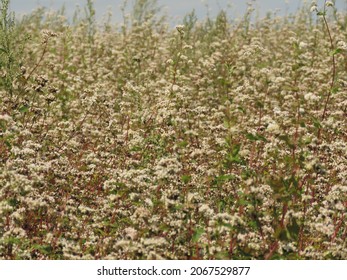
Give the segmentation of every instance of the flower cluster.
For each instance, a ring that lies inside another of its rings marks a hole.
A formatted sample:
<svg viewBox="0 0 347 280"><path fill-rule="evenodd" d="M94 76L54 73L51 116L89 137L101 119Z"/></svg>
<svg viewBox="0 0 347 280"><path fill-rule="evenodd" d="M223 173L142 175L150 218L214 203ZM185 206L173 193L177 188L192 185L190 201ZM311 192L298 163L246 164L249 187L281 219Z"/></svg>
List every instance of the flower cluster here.
<svg viewBox="0 0 347 280"><path fill-rule="evenodd" d="M335 21L329 21L333 42L339 51L334 51L336 77L331 88L331 44L321 17L314 23L308 10L291 18L268 17L252 25L247 17L235 24L229 23L223 11L215 19L202 22L187 19L173 30L151 16L141 24L91 29L86 20L80 19L70 26L60 14L52 14L42 17L40 9L23 20L18 28L32 37L24 51L23 65L11 94L0 86L0 259L347 259L347 133L346 26L345 15L337 14Z"/></svg>

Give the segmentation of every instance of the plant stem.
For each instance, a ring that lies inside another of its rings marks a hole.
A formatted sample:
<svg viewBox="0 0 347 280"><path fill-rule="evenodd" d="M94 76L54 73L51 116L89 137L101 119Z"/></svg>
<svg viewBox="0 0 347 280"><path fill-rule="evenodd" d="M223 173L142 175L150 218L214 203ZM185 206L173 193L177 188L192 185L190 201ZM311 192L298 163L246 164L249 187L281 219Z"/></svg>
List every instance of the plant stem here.
<svg viewBox="0 0 347 280"><path fill-rule="evenodd" d="M325 0L324 6L323 19L325 25L329 36L330 44L332 52L333 52L332 57L332 76L330 85L330 89L328 93L327 97L325 101L323 113L321 119L321 121L324 121L326 117L328 105L331 97L332 92L335 86L336 74L336 60L334 50L334 45L333 40L329 26L329 25L326 18L326 3L327 1ZM320 139L321 135L321 128L319 128L318 135L318 139Z"/></svg>

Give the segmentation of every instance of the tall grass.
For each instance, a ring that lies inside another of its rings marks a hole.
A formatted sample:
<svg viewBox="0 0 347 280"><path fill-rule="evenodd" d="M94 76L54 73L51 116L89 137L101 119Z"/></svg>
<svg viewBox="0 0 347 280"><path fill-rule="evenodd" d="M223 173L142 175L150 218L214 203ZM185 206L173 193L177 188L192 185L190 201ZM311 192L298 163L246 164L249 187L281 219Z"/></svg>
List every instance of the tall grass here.
<svg viewBox="0 0 347 280"><path fill-rule="evenodd" d="M346 102L347 40L346 15L334 9L333 3L326 1L324 6L305 6L295 14L280 18L271 14L252 23L252 6L241 19L230 20L224 10L217 17L199 21L194 12L189 13L177 27L171 29L154 1L136 0L131 16L124 13L123 25L100 24L96 21L93 1L87 1L85 13L77 11L71 25L62 10L54 13L40 9L21 19L15 19L8 9L9 1L1 0L0 60L0 258L5 259L346 259L347 155Z"/></svg>

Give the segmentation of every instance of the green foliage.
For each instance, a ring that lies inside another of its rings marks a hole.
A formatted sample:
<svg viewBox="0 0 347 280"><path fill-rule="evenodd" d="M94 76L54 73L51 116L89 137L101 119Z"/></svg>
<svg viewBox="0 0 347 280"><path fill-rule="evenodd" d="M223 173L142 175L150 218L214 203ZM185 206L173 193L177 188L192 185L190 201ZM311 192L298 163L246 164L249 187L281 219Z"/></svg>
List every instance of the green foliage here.
<svg viewBox="0 0 347 280"><path fill-rule="evenodd" d="M160 20L156 19L156 17L160 11L161 9L157 4L157 0L136 0L133 6L132 11L131 17L132 19L132 25L135 26L140 26L144 24L145 22L150 23L151 27L157 24L163 20L163 18L159 19Z"/></svg>
<svg viewBox="0 0 347 280"><path fill-rule="evenodd" d="M268 142L266 138L258 133L255 134L255 135L251 133L247 133L246 136L246 138L252 141L261 141Z"/></svg>
<svg viewBox="0 0 347 280"><path fill-rule="evenodd" d="M88 29L88 39L90 43L93 43L96 30L96 21L95 14L94 1L92 0L87 0L87 4L85 8L85 13Z"/></svg>
<svg viewBox="0 0 347 280"><path fill-rule="evenodd" d="M194 233L192 237L192 242L198 242L201 236L204 234L205 230L202 228L197 228L194 232Z"/></svg>
<svg viewBox="0 0 347 280"><path fill-rule="evenodd" d="M0 47L1 76L0 101L0 202L3 217L0 221L0 259L78 259L83 258L152 259L265 259L346 258L343 249L346 228L344 179L346 130L344 123L346 110L344 96L346 66L344 44L325 44L330 30L333 38L347 38L345 29L329 29L319 21L315 24L307 13L298 14L296 19L271 17L252 23L250 9L240 21L231 22L224 10L216 17L199 21L194 11L188 14L177 28L170 28L161 20L156 0L136 0L129 16L126 12L126 0L123 7L124 23L120 28L109 23L107 28L98 28L93 1L87 0L84 14L77 10L72 24L67 25L63 10L47 15L45 9L39 9L17 22L8 10L8 1L1 1L2 13ZM336 56L336 77L332 78L331 58ZM29 34L31 39L26 48L23 38Z"/></svg>
<svg viewBox="0 0 347 280"><path fill-rule="evenodd" d="M18 46L18 33L15 27L15 22L14 13L9 11L9 0L1 0L0 7L1 11L0 18L0 67L1 75L0 86L6 89L7 92L12 96L14 88L13 84L19 73L20 69L21 60L20 59L21 45Z"/></svg>
<svg viewBox="0 0 347 280"><path fill-rule="evenodd" d="M185 28L186 35L185 35L187 39L191 38L192 32L195 27L196 24L198 20L196 14L195 10L193 10L193 11L186 15L185 16L183 19L183 24Z"/></svg>

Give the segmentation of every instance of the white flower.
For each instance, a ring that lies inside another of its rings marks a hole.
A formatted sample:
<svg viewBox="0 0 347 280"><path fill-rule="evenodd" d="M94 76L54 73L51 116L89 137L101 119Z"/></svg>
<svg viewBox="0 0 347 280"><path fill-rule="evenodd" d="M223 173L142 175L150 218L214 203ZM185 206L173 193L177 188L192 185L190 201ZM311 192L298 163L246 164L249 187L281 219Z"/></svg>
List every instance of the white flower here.
<svg viewBox="0 0 347 280"><path fill-rule="evenodd" d="M326 7L333 7L334 5L335 4L331 1L327 1L326 3Z"/></svg>
<svg viewBox="0 0 347 280"><path fill-rule="evenodd" d="M156 246L161 246L167 244L167 242L164 238L160 237L161 238L149 238L142 240L143 244L147 246L155 245Z"/></svg>
<svg viewBox="0 0 347 280"><path fill-rule="evenodd" d="M173 85L172 88L173 91L175 92L179 90L179 86L177 85Z"/></svg>
<svg viewBox="0 0 347 280"><path fill-rule="evenodd" d="M151 199L147 198L146 197L145 202L149 207L153 207L153 203Z"/></svg>
<svg viewBox="0 0 347 280"><path fill-rule="evenodd" d="M177 24L176 29L179 33L183 35L184 33L184 25L178 25Z"/></svg>
<svg viewBox="0 0 347 280"><path fill-rule="evenodd" d="M316 4L313 4L311 7L310 11L313 12L318 12L318 9Z"/></svg>
<svg viewBox="0 0 347 280"><path fill-rule="evenodd" d="M274 122L273 122L269 124L266 130L268 132L278 134L280 133L280 128L278 124Z"/></svg>
<svg viewBox="0 0 347 280"><path fill-rule="evenodd" d="M199 208L199 212L207 214L205 215L207 216L212 216L214 212L213 209L212 209L206 204L202 204Z"/></svg>
<svg viewBox="0 0 347 280"><path fill-rule="evenodd" d="M307 43L303 42L300 42L299 44L299 48L302 49L306 48L307 47Z"/></svg>
<svg viewBox="0 0 347 280"><path fill-rule="evenodd" d="M337 44L338 49L345 50L347 50L347 46L346 42L342 41L339 41Z"/></svg>
<svg viewBox="0 0 347 280"><path fill-rule="evenodd" d="M124 229L126 236L127 237L132 240L135 240L137 237L137 230L131 227L128 227Z"/></svg>
<svg viewBox="0 0 347 280"><path fill-rule="evenodd" d="M316 101L319 101L320 99L321 98L311 92L310 92L306 94L305 93L304 99L308 101L314 101L312 102Z"/></svg>
<svg viewBox="0 0 347 280"><path fill-rule="evenodd" d="M245 182L247 186L248 186L252 185L253 181L253 180L254 179L250 178L245 181Z"/></svg>

